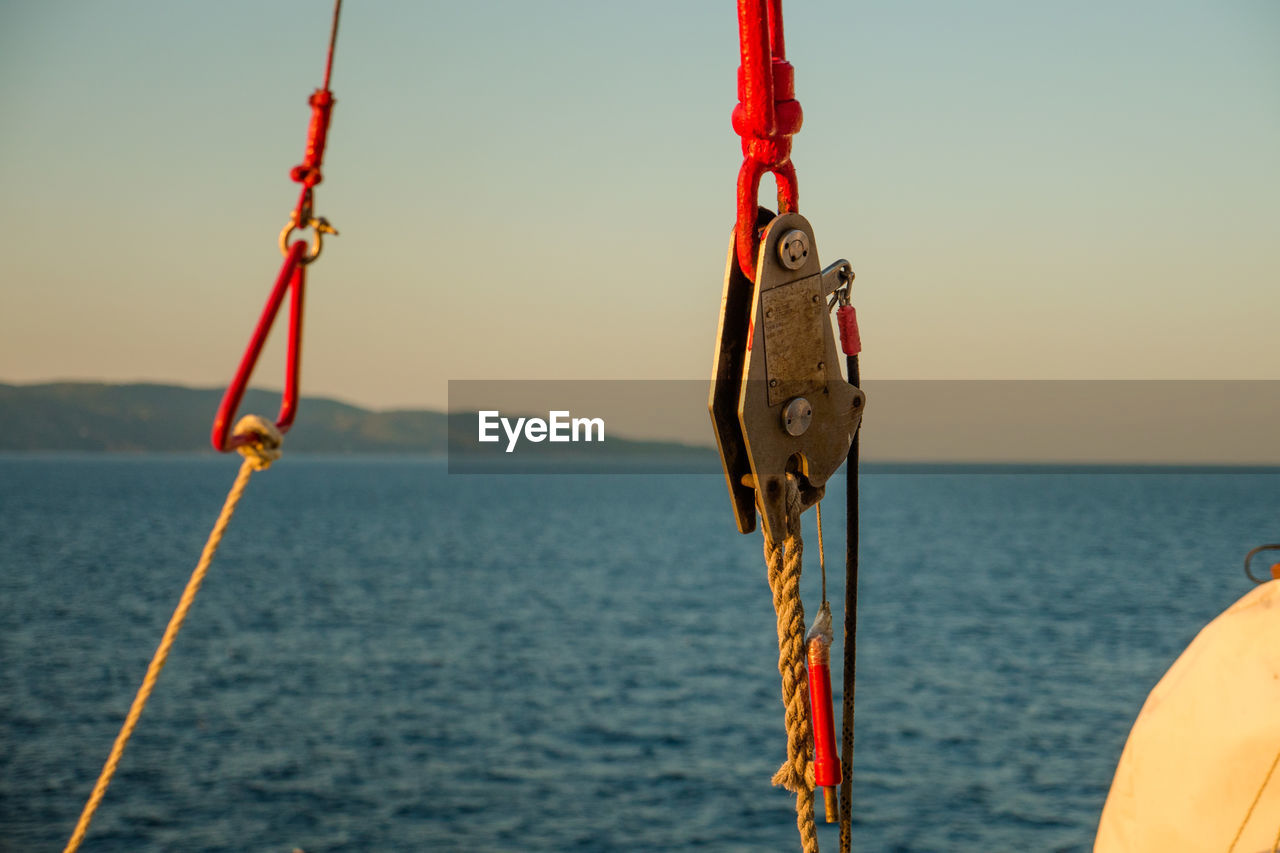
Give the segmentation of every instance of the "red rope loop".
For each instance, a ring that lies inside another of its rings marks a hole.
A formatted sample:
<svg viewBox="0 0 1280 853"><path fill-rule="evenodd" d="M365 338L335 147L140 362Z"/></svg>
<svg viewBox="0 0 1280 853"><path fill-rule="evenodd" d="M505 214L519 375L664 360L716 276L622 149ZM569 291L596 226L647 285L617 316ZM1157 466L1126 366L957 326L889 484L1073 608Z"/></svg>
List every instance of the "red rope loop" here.
<svg viewBox="0 0 1280 853"><path fill-rule="evenodd" d="M738 73L738 104L732 115L733 128L742 138L743 161L737 184L736 252L740 268L748 278L754 279L756 251L759 237L755 224L760 178L768 171L776 178L779 211L785 213L798 211L798 187L794 166L791 161L791 137L801 129L803 114L799 103L794 96L794 68L786 61L781 0L738 0L741 63Z"/></svg>
<svg viewBox="0 0 1280 853"><path fill-rule="evenodd" d="M234 377L223 396L212 426L211 442L216 450L226 452L252 441L252 436L232 436L230 432L236 413L260 354L273 325L286 293L291 292L285 381L276 426L281 434L288 431L295 418L298 404L305 281L306 241L299 240L292 244Z"/></svg>

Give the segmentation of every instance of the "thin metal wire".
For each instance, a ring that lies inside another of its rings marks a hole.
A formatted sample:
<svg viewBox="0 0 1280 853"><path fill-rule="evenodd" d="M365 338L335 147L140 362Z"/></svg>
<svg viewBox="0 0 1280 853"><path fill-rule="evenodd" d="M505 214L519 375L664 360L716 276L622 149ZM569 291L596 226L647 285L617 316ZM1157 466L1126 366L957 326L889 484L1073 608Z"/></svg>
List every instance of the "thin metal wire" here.
<svg viewBox="0 0 1280 853"><path fill-rule="evenodd" d="M827 583L825 563L825 551L822 530L822 521L821 500L816 505L817 534L818 538L821 576L821 600L824 605L828 604L827 593Z"/></svg>
<svg viewBox="0 0 1280 853"><path fill-rule="evenodd" d="M341 5L342 0L335 0L331 29L331 34L329 44L322 90L328 91L330 86L330 80L334 57L338 28Z"/></svg>

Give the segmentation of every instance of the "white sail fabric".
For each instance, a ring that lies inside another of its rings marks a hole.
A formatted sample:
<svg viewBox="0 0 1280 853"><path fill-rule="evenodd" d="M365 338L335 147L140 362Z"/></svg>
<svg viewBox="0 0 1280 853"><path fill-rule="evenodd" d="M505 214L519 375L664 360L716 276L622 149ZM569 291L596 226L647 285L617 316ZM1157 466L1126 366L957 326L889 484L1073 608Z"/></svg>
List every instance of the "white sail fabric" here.
<svg viewBox="0 0 1280 853"><path fill-rule="evenodd" d="M1280 581L1270 581L1251 591L1207 625L1190 644L1149 694L1125 745L1101 816L1094 853L1258 853L1272 850L1280 833L1280 626Z"/></svg>

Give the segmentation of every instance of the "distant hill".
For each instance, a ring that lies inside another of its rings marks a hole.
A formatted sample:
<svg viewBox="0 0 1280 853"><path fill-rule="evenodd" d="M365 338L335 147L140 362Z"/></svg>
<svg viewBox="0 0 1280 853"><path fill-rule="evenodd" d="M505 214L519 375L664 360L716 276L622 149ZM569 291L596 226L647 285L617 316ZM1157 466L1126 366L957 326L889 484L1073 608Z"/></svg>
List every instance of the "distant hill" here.
<svg viewBox="0 0 1280 853"><path fill-rule="evenodd" d="M212 451L208 438L212 420L222 396L222 389L198 389L169 385L60 382L34 385L0 385L0 451ZM447 436L447 415L431 411L371 411L331 399L308 397L302 400L299 417L287 440L289 450L320 452L445 452ZM247 392L240 411L273 416L279 408L279 393L251 390Z"/></svg>
<svg viewBox="0 0 1280 853"><path fill-rule="evenodd" d="M867 384L869 402L862 457L866 463L1041 465L1162 465L1279 466L1280 381L884 381ZM478 444L475 412L451 414L426 410L373 411L331 399L306 396L285 445L288 452L449 454L451 467L471 466L478 470L512 470L529 464L567 468L567 461L594 471L666 471L653 458L662 457L672 470L719 470L715 447L629 440L611 431L606 444L522 444L518 453L506 454L504 444ZM211 452L208 433L223 390L164 385L61 382L29 385L0 384L0 451ZM251 389L239 411L274 416L279 406L279 393Z"/></svg>
<svg viewBox="0 0 1280 853"><path fill-rule="evenodd" d="M213 452L209 442L211 423L222 396L222 389L201 389L159 384L120 384L61 382L30 385L0 384L0 451ZM286 439L289 452L358 453L413 453L446 454L452 430L454 451L481 470L510 467L512 460L496 445L479 445L475 439L475 414L412 410L373 411L330 399L306 396L301 402L298 418ZM607 445L575 445L574 457L598 468L601 455L623 460L654 455L675 459L681 471L691 462L715 470L715 450L672 443L635 441L611 435ZM279 393L250 389L239 411L271 416L279 410ZM519 458L558 462L565 457L555 446L529 444Z"/></svg>

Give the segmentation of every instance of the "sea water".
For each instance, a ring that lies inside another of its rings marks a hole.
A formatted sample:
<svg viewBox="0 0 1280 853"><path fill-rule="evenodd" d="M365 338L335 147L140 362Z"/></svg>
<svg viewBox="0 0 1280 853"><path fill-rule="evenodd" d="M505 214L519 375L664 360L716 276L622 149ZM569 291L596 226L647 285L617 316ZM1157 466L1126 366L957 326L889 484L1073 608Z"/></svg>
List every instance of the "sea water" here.
<svg viewBox="0 0 1280 853"><path fill-rule="evenodd" d="M447 475L443 461L415 458L320 458L294 455L254 478L92 827L86 851L537 851L796 850L793 797L768 783L786 751L774 619L758 535L737 534L722 476ZM1087 851L1125 736L1148 690L1201 626L1251 587L1239 568L1245 550L1280 537L1280 473L879 469L862 478L863 535L857 658L854 848L866 851ZM61 850L89 792L237 468L230 458L141 456L4 456L0 471L0 850ZM830 596L843 617L843 482L824 501ZM810 613L819 604L818 548L810 513L803 592ZM818 825L823 849L835 849L835 828Z"/></svg>

